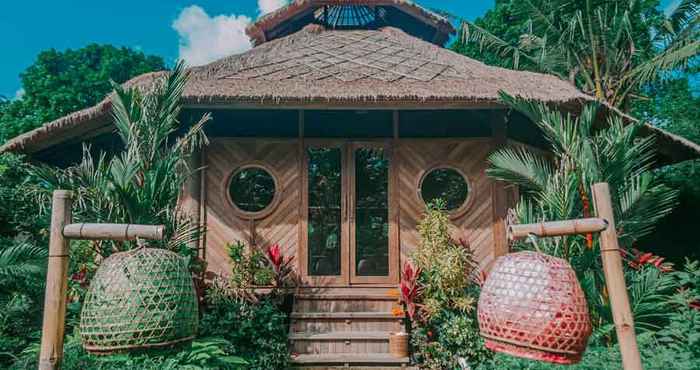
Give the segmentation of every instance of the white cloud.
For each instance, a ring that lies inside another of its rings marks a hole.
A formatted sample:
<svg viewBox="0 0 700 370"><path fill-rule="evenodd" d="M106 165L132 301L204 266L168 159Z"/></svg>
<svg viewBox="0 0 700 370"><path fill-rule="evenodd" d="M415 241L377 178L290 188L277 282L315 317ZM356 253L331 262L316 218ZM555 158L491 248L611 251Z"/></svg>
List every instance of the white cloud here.
<svg viewBox="0 0 700 370"><path fill-rule="evenodd" d="M266 14L274 11L288 4L288 0L258 0L258 6L261 14Z"/></svg>
<svg viewBox="0 0 700 370"><path fill-rule="evenodd" d="M251 48L252 44L244 29L251 23L251 18L243 15L219 15L211 18L200 6L192 5L182 10L178 17L173 23L173 27L178 33L180 37L179 44L179 58L185 60L189 65L196 66L206 64L222 57L243 52Z"/></svg>
<svg viewBox="0 0 700 370"><path fill-rule="evenodd" d="M25 94L25 92L24 88L19 88L15 93L14 99L17 100L21 99Z"/></svg>
<svg viewBox="0 0 700 370"><path fill-rule="evenodd" d="M244 52L252 47L252 43L244 31L252 21L250 17L243 15L218 15L211 18L201 6L192 5L184 8L172 25L179 35L179 58L185 60L189 65L194 66L206 64L223 57ZM258 0L258 8L261 15L274 11L288 4L290 0Z"/></svg>

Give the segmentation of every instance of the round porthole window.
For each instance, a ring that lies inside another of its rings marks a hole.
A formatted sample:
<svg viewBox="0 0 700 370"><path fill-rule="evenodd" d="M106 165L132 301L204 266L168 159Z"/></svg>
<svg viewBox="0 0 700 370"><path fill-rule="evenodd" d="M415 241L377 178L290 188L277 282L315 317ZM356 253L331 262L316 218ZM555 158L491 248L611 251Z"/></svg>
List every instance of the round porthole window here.
<svg viewBox="0 0 700 370"><path fill-rule="evenodd" d="M452 213L457 212L466 206L470 190L466 177L459 171L450 167L438 167L426 172L421 181L419 190L421 197L426 204L431 203L438 199L440 199L445 202L445 206L447 211Z"/></svg>
<svg viewBox="0 0 700 370"><path fill-rule="evenodd" d="M260 166L255 165L240 168L233 173L228 184L229 195L232 203L239 211L247 215L258 215L268 209L274 202L277 189L276 181L272 174L266 169Z"/></svg>

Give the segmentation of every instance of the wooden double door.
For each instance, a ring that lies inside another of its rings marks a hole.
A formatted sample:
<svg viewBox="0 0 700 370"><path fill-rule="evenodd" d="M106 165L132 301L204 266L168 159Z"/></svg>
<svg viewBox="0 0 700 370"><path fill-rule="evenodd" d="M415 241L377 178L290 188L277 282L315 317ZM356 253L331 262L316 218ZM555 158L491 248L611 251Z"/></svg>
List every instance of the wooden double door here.
<svg viewBox="0 0 700 370"><path fill-rule="evenodd" d="M311 140L304 143L303 148L302 222L301 263L302 275L309 284L315 286L345 286L357 284L396 284L398 280L399 249L398 234L398 210L395 168L390 141Z"/></svg>

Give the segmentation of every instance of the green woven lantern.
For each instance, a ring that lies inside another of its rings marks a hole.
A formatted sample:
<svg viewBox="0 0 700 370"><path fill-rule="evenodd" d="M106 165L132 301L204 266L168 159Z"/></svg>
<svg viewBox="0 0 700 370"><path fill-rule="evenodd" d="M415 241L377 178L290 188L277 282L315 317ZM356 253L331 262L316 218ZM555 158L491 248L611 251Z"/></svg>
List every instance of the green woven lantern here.
<svg viewBox="0 0 700 370"><path fill-rule="evenodd" d="M198 305L191 275L183 258L172 252L162 249L140 248L131 251L116 253L103 261L91 283L81 314L80 332L83 345L86 350L93 353L107 353L126 350L166 346L192 339L195 335L198 323Z"/></svg>

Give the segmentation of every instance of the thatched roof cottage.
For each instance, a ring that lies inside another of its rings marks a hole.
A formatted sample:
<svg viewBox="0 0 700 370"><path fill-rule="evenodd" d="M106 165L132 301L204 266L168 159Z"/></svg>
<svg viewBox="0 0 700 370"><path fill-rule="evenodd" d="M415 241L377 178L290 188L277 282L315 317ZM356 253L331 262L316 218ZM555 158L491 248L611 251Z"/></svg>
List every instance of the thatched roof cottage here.
<svg viewBox="0 0 700 370"><path fill-rule="evenodd" d="M200 249L211 270L225 274L229 269L226 244L238 240L260 247L279 242L286 255L296 256L297 268L306 289L299 295L290 338L299 363L330 364L362 363L393 365L407 361L387 356L387 332L396 330L399 324L387 313L393 304L385 292L399 282L399 267L419 242L416 227L427 202L436 197L445 197L455 231L467 238L479 262L485 266L507 251L504 226L505 209L515 201L517 191L486 177L487 156L502 145L543 146L543 138L535 125L524 117L507 111L498 99L499 91L540 100L574 112L592 99L556 76L491 67L442 47L456 31L446 19L407 0L300 0L261 18L246 30L256 46L252 50L191 69L192 74L183 97L186 108L183 121L209 111L215 120L206 128L212 142L198 159L204 170L187 190L188 207L209 229ZM81 144L86 141L99 148L110 148L114 142L110 97L97 105L48 123L5 144L1 150L27 153L39 160L64 164L79 159ZM646 134L656 135L663 160L676 161L699 157L700 146L648 125ZM126 85L148 87L161 73L138 76ZM322 333L308 332L310 327L323 327ZM245 189L265 189L255 194Z"/></svg>

